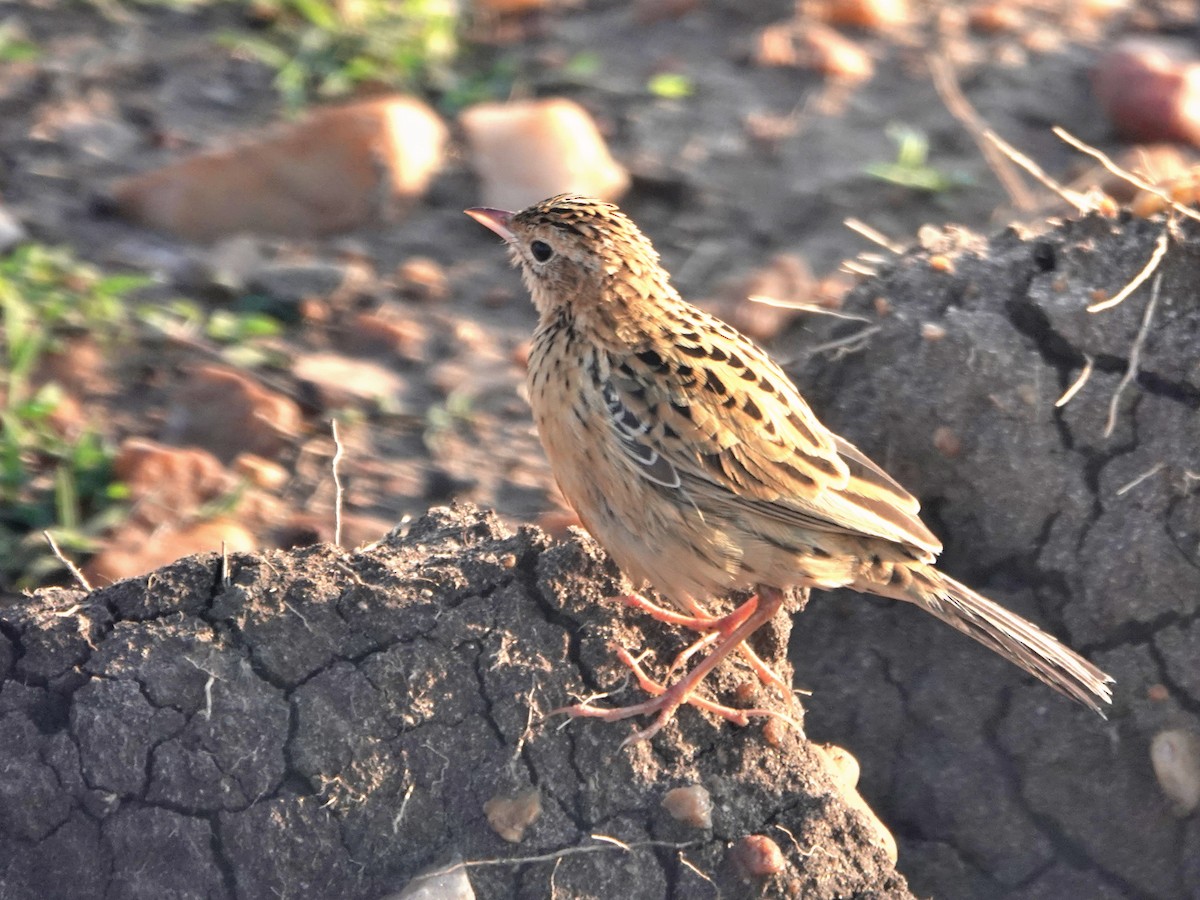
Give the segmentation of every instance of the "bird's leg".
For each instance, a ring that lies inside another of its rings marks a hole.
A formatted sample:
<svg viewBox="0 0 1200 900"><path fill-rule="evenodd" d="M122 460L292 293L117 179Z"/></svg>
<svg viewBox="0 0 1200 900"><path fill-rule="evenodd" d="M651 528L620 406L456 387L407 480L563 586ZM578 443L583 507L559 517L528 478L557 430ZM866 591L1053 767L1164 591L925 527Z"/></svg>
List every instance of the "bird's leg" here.
<svg viewBox="0 0 1200 900"><path fill-rule="evenodd" d="M755 611L759 601L757 596L752 597L726 616L716 617L705 614L698 604L690 598L683 598L693 615L689 616L674 612L651 602L638 594L628 594L620 597L626 605L644 612L659 621L706 633L701 639L690 645L678 654L668 669L668 676L683 668L691 657L730 634ZM791 704L794 700L790 685L759 657L749 645L743 642L737 648L764 685L777 689Z"/></svg>
<svg viewBox="0 0 1200 900"><path fill-rule="evenodd" d="M719 631L710 651L693 670L668 689L648 677L629 653L622 649L617 652L621 661L631 668L643 689L656 696L652 699L638 704L612 709L600 709L584 703L556 710L575 717L591 717L615 721L639 715L658 714L652 724L632 735L625 743L648 739L669 722L678 706L689 703L721 716L738 725L746 724L749 716L761 715L774 716L794 725L795 721L777 712L765 710L736 710L693 696L694 692L713 669L731 652L774 616L782 604L785 595L779 589L759 585L758 594L730 616L741 614L737 625L730 630Z"/></svg>
<svg viewBox="0 0 1200 900"><path fill-rule="evenodd" d="M705 632L713 631L725 617L717 617L707 614L697 602L686 595L681 601L692 615L685 615L656 604L636 593L622 595L619 599L626 605L644 612L653 618L664 623L684 627L694 631Z"/></svg>

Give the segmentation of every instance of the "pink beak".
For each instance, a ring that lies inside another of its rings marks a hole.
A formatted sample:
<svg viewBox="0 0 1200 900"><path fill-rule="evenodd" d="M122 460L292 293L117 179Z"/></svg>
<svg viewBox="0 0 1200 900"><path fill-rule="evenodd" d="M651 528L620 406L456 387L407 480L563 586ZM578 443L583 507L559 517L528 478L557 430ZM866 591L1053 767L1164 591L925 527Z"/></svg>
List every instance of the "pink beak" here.
<svg viewBox="0 0 1200 900"><path fill-rule="evenodd" d="M513 241L515 236L511 230L510 225L513 213L505 210L481 207L465 209L465 213L500 236L507 241Z"/></svg>

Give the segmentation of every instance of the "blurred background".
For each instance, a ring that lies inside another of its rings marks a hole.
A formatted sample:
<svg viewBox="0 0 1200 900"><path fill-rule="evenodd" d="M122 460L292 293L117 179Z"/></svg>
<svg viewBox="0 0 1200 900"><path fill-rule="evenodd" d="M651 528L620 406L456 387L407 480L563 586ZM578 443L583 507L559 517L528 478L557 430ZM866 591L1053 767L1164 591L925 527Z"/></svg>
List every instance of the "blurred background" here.
<svg viewBox="0 0 1200 900"><path fill-rule="evenodd" d="M785 363L819 352L856 352L861 316L830 345L828 321L850 288L916 240L923 226L956 223L983 233L1083 209L1151 215L1163 206L1051 132L1057 125L1188 204L1195 200L1194 149L1200 138L1195 3L1064 0L734 2L730 0L260 0L38 0L0 5L0 598L19 603L21 590L71 580L45 532L96 586L147 571L191 552L291 547L334 538L333 421L339 424L346 547L373 540L430 506L461 497L559 534L576 521L556 493L523 399L523 377L535 315L499 241L460 212L475 204L517 208L563 190L618 200L654 241L681 292L763 342ZM1044 817L1024 808L991 724L979 757L996 770L982 783L961 745L979 739L934 720L878 726L869 714L838 707L817 720L814 736L902 735L909 766L949 785L990 785L932 803L888 768L891 750L865 748L864 792L899 834L901 864L916 888L954 896L1173 896L1196 880L1197 830L1177 826L1158 799L1156 852L1110 870ZM1021 154L1059 183L1051 190L1012 161ZM843 624L813 612L818 644ZM1149 763L1138 744L1137 787L1152 785ZM955 457L954 434L932 433L938 452Z"/></svg>
<svg viewBox="0 0 1200 900"><path fill-rule="evenodd" d="M715 0L562 3L528 0L265 0L260 2L39 2L0 4L0 295L6 363L0 383L0 590L13 592L64 577L43 530L98 583L140 573L192 551L297 545L333 536L330 420L341 423L347 544L375 539L403 517L458 496L558 531L572 521L553 490L520 393L533 314L497 240L460 215L466 205L516 207L567 189L620 201L653 238L684 295L718 312L786 358L803 351L806 314L753 303L750 296L835 309L857 276L928 223L958 222L978 229L1054 211L1059 198L1002 172L980 131L989 126L1060 179L1118 188L1048 130L1054 124L1109 150L1118 134L1171 145L1137 156L1164 182L1187 170L1190 4L1107 1L930 4L880 0L748 4Z"/></svg>

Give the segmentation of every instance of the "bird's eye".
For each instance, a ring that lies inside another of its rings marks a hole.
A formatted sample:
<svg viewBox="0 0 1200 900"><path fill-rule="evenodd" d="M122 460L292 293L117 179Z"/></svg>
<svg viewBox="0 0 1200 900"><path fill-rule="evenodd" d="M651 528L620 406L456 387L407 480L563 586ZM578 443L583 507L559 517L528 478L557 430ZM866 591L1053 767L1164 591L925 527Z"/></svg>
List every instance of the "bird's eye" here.
<svg viewBox="0 0 1200 900"><path fill-rule="evenodd" d="M535 260L542 263L546 262L552 257L554 252L552 247L546 242L539 240L534 240L530 245L530 250Z"/></svg>

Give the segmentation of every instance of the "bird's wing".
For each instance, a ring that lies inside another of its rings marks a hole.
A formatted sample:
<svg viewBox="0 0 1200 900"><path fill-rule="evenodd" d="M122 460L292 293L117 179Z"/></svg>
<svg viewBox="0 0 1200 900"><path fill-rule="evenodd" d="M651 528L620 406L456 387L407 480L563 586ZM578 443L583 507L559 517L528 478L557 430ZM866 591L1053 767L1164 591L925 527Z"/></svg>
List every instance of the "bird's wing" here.
<svg viewBox="0 0 1200 900"><path fill-rule="evenodd" d="M936 554L942 545L918 518L919 502L858 449L822 426L785 373L760 349L720 320L703 315L701 326L619 357L610 357L609 373L602 388L611 423L621 446L639 474L662 487L706 492L706 499L735 514L760 515L783 525L879 537Z"/></svg>

